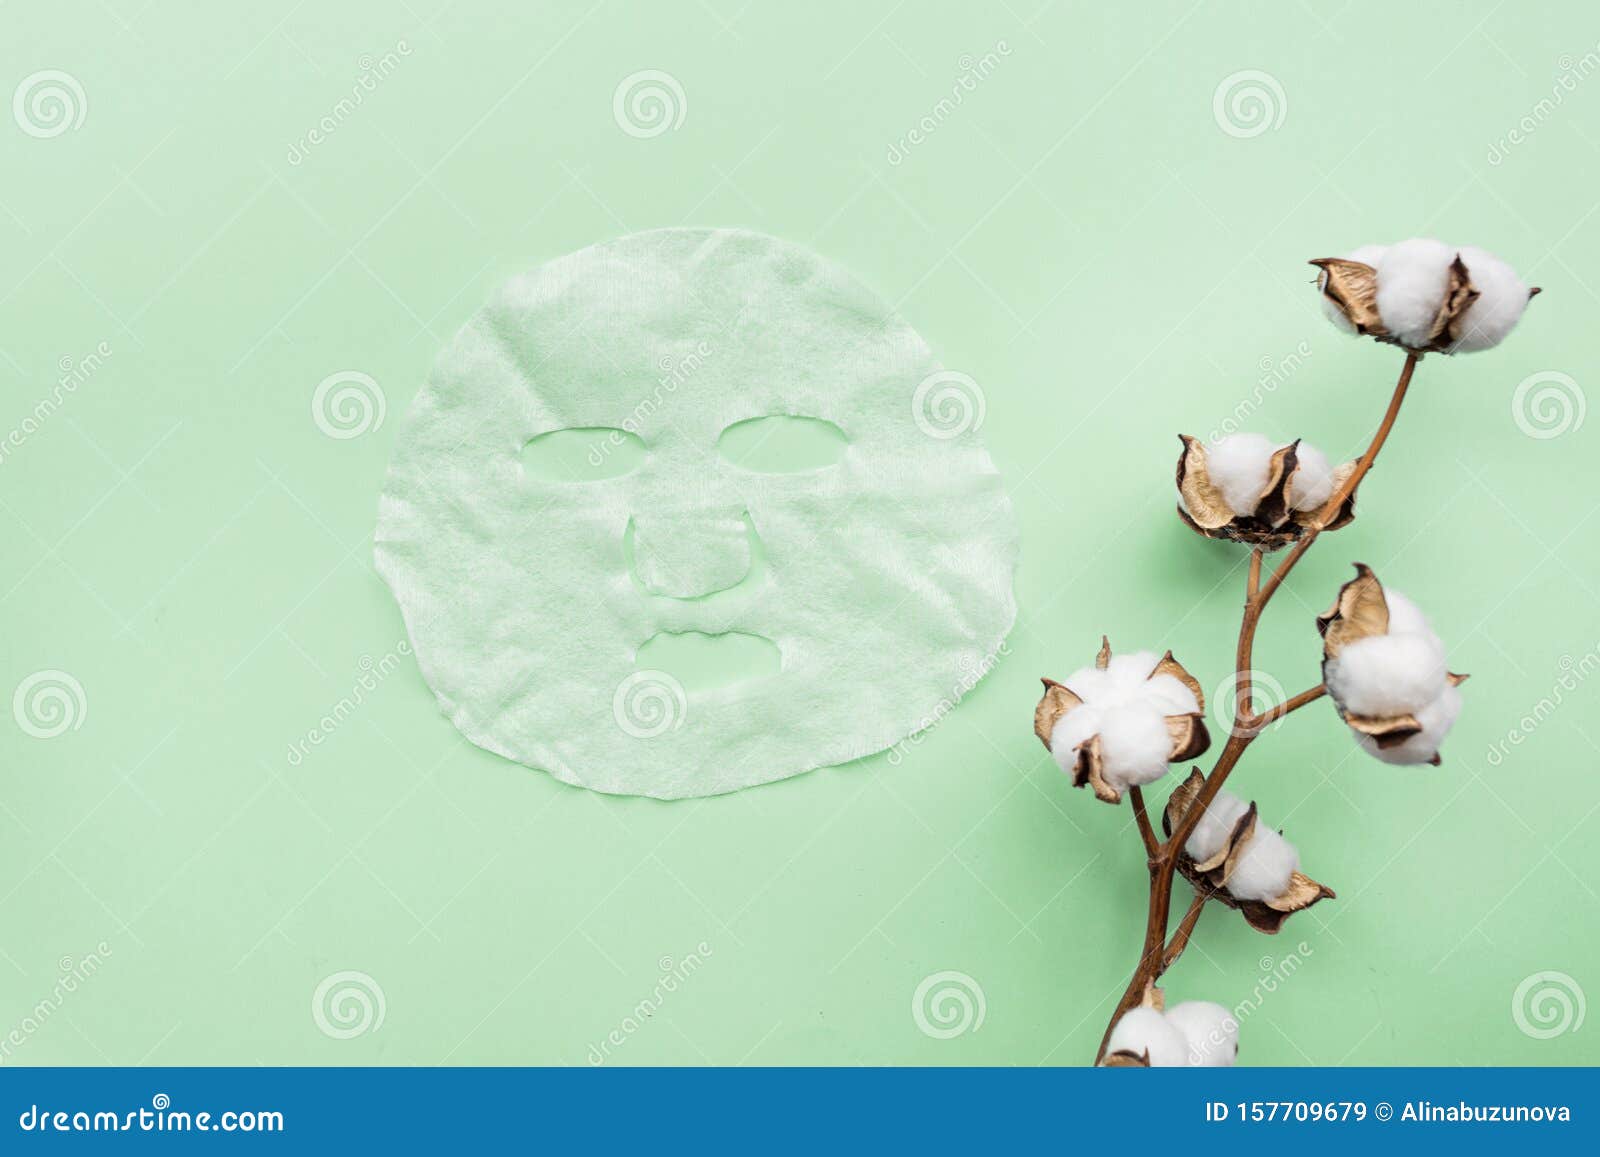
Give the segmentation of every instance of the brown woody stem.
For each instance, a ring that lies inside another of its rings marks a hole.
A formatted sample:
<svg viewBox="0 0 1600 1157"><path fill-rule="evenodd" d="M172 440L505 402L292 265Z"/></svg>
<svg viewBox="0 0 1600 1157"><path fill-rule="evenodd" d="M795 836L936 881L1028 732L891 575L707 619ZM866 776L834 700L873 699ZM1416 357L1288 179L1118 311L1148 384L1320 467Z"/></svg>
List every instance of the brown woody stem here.
<svg viewBox="0 0 1600 1157"><path fill-rule="evenodd" d="M1159 852L1159 845L1152 827L1140 787L1135 785L1129 788L1130 801L1147 855L1153 867Z"/></svg>
<svg viewBox="0 0 1600 1157"><path fill-rule="evenodd" d="M1187 945L1205 905L1212 898L1209 890L1196 890L1190 906L1163 952L1160 971L1163 973L1171 967L1182 953Z"/></svg>
<svg viewBox="0 0 1600 1157"><path fill-rule="evenodd" d="M1248 747L1266 725L1326 694L1321 684L1258 716L1252 711L1251 658L1255 633L1265 606L1320 533L1320 527L1333 519L1367 474L1393 428L1420 355L1409 351L1380 426L1349 478L1334 493L1320 513L1318 524L1296 543L1266 581L1261 583L1261 552L1253 550L1247 580L1247 592L1236 651L1235 685L1238 689L1234 726L1199 792L1165 843L1156 843L1152 831L1145 840L1151 863L1151 879L1145 938L1138 965L1107 1026L1096 1055L1097 1064L1104 1057L1110 1033L1125 1012L1139 1004L1145 992L1183 951L1209 895L1197 895L1169 945L1167 931L1174 876L1182 847ZM1144 833L1150 827L1141 796L1134 807Z"/></svg>
<svg viewBox="0 0 1600 1157"><path fill-rule="evenodd" d="M1327 692L1326 685L1318 684L1317 686L1302 692L1256 717L1253 722L1254 729L1258 731L1280 719L1291 712L1324 696Z"/></svg>

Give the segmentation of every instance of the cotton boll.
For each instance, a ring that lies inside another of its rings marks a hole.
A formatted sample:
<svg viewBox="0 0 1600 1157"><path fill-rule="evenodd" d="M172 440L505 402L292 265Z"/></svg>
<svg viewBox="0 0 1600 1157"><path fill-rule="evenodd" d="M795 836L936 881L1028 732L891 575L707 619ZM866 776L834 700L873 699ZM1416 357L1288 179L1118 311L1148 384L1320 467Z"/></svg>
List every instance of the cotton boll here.
<svg viewBox="0 0 1600 1157"><path fill-rule="evenodd" d="M1438 695L1446 676L1444 651L1436 636L1404 633L1368 637L1347 644L1325 668L1325 680L1330 692L1347 713L1367 716L1389 716L1415 713Z"/></svg>
<svg viewBox="0 0 1600 1157"><path fill-rule="evenodd" d="M1379 747L1371 737L1354 732L1358 745L1382 762L1397 765L1429 764L1438 753L1440 746L1458 718L1462 708L1462 697L1458 688L1448 683L1435 699L1414 714L1422 728L1421 732L1386 750Z"/></svg>
<svg viewBox="0 0 1600 1157"><path fill-rule="evenodd" d="M1301 442L1296 451L1297 467L1291 478L1288 494L1290 504L1296 511L1316 511L1326 504L1334 491L1333 468L1326 455L1314 446Z"/></svg>
<svg viewBox="0 0 1600 1157"><path fill-rule="evenodd" d="M1407 347L1426 346L1433 323L1443 303L1448 286L1449 268L1458 252L1452 247L1434 239L1411 239L1389 246L1377 267L1376 305L1382 322L1394 338Z"/></svg>
<svg viewBox="0 0 1600 1157"><path fill-rule="evenodd" d="M1343 256L1345 260L1355 261L1376 268L1387 247L1380 245L1364 245ZM1340 329L1353 335L1357 330L1334 301L1324 294L1321 298L1324 315ZM1319 290L1323 289L1328 275L1324 272L1319 275L1318 286Z"/></svg>
<svg viewBox="0 0 1600 1157"><path fill-rule="evenodd" d="M1211 444L1206 451L1206 470L1212 483L1218 488L1229 507L1238 515L1254 515L1269 478L1272 456L1279 447L1266 437L1256 433L1239 433L1226 436Z"/></svg>
<svg viewBox="0 0 1600 1157"><path fill-rule="evenodd" d="M1239 1022L1232 1012L1220 1004L1207 1001L1186 1001L1173 1006L1164 1012L1168 1023L1180 1031L1188 1044L1190 1065L1201 1067L1226 1067L1235 1064L1238 1048Z"/></svg>
<svg viewBox="0 0 1600 1157"><path fill-rule="evenodd" d="M1464 247L1459 251L1472 285L1480 293L1458 320L1458 331L1461 335L1449 352L1475 352L1488 349L1500 343L1518 322L1529 301L1529 288L1508 264L1493 255L1474 247Z"/></svg>
<svg viewBox="0 0 1600 1157"><path fill-rule="evenodd" d="M1128 1010L1118 1021L1107 1041L1106 1053L1124 1051L1140 1056L1148 1055L1151 1067L1183 1067L1189 1064L1189 1045L1183 1033L1160 1012L1152 1008L1141 1007Z"/></svg>
<svg viewBox="0 0 1600 1157"><path fill-rule="evenodd" d="M1126 703L1104 709L1099 728L1102 773L1107 782L1119 789L1153 782L1167 773L1171 743L1163 713L1150 704Z"/></svg>
<svg viewBox="0 0 1600 1157"><path fill-rule="evenodd" d="M1233 794L1223 790L1218 792L1196 824L1184 846L1185 852L1198 862L1203 862L1220 851L1238 821L1248 809L1246 802Z"/></svg>
<svg viewBox="0 0 1600 1157"><path fill-rule="evenodd" d="M1298 869L1299 859L1296 849L1277 832L1265 827L1258 821L1254 833L1237 862L1225 885L1227 891L1239 900L1271 900L1283 894L1288 889L1292 873Z"/></svg>

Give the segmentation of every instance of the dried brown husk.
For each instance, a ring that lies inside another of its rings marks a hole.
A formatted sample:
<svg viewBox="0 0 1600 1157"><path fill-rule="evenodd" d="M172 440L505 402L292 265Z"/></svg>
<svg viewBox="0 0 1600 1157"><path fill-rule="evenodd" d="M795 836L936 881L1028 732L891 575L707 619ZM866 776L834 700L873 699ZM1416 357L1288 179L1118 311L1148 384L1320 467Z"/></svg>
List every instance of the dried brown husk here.
<svg viewBox="0 0 1600 1157"><path fill-rule="evenodd" d="M1199 683L1168 650L1149 675L1171 675L1187 686L1196 698L1197 712L1166 715L1165 720L1170 742L1169 763L1195 759L1209 748L1210 738L1204 719L1204 695ZM1051 735L1063 715L1084 706L1083 700L1063 684L1044 676L1041 681L1045 689L1035 709L1034 731L1047 750L1051 750ZM1076 748L1072 777L1074 786L1091 788L1098 799L1113 804L1121 803L1122 793L1104 778L1100 739L1096 734ZM1104 637L1095 662L1096 667L1103 670L1109 665L1112 653L1108 638Z"/></svg>
<svg viewBox="0 0 1600 1157"><path fill-rule="evenodd" d="M1108 1054L1100 1062L1101 1067L1151 1067L1149 1059L1148 1050L1141 1054L1136 1054L1129 1050L1119 1050Z"/></svg>
<svg viewBox="0 0 1600 1157"><path fill-rule="evenodd" d="M1376 307L1377 273L1373 266L1341 258L1311 260L1322 272L1319 281L1322 294L1332 301L1357 332L1389 344L1403 345L1384 326ZM1419 352L1450 352L1463 335L1465 313L1480 294L1471 281L1469 271L1458 253L1448 269L1446 290L1423 345L1404 347ZM1530 300L1542 291L1534 286L1529 292Z"/></svg>
<svg viewBox="0 0 1600 1157"><path fill-rule="evenodd" d="M1238 899L1226 891L1226 882L1254 836L1258 819L1253 801L1217 853L1203 862L1197 862L1182 848L1178 849L1177 868L1196 890L1240 911L1251 927L1268 934L1277 934L1288 916L1324 899L1336 898L1333 891L1300 872L1294 872L1285 893L1268 901ZM1181 818L1196 801L1205 783L1203 774L1196 767L1187 780L1172 792L1162 816L1163 830L1169 838Z"/></svg>
<svg viewBox="0 0 1600 1157"><path fill-rule="evenodd" d="M1317 616L1317 625L1324 642L1324 660L1336 658L1345 645L1360 639L1388 633L1389 614L1384 592L1374 572L1363 563L1355 563L1357 577L1342 585L1330 609Z"/></svg>
<svg viewBox="0 0 1600 1157"><path fill-rule="evenodd" d="M1298 540L1311 530L1335 530L1354 519L1355 494L1348 495L1333 516L1324 523L1322 510L1298 511L1291 508L1288 494L1298 462L1299 439L1273 454L1268 480L1253 516L1236 514L1210 479L1204 443L1190 435L1179 435L1184 448L1176 468L1176 481L1181 500L1177 513L1191 528L1208 537L1244 543L1273 552ZM1335 489L1341 489L1356 467L1352 462L1336 468L1333 478Z"/></svg>
<svg viewBox="0 0 1600 1157"><path fill-rule="evenodd" d="M1322 269L1321 292L1333 302L1358 333L1383 340L1390 336L1382 322L1376 306L1377 273L1375 268L1367 264L1342 258L1314 259L1310 263Z"/></svg>

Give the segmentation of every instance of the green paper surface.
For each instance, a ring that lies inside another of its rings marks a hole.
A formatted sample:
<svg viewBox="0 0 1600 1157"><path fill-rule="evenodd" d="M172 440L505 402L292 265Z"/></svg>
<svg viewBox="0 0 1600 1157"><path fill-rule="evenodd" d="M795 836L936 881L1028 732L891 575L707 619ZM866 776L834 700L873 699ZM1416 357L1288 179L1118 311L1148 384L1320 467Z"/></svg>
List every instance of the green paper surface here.
<svg viewBox="0 0 1600 1157"><path fill-rule="evenodd" d="M1400 366L1396 351L1337 333L1319 314L1307 260L1416 234L1487 247L1545 289L1507 343L1483 355L1427 359L1351 526L1317 544L1263 624L1256 663L1290 694L1317 680L1316 615L1359 559L1420 602L1471 682L1441 769L1393 770L1361 755L1326 702L1299 713L1250 752L1235 780L1339 895L1265 938L1232 913L1208 912L1167 988L1171 998L1247 1002L1242 1064L1595 1063L1595 1026L1549 1032L1527 1010L1546 985L1600 992L1597 549L1594 390L1600 222L1588 176L1600 162L1592 6L1383 5L903 6L694 4L143 6L112 1L6 7L0 98L45 69L74 77L86 109L57 134L0 107L0 675L4 699L37 672L69 673L84 705L56 737L37 738L0 713L0 1031L6 1063L1086 1063L1139 947L1146 879L1131 816L1071 789L1030 730L1039 679L1091 661L1103 631L1119 649L1171 647L1215 701L1232 659L1244 556L1188 532L1173 513L1178 432L1204 437L1237 422L1348 457L1366 444ZM711 800L665 803L582 792L472 746L438 713L371 556L374 507L404 414L437 351L507 275L604 238L654 227L737 223L824 252L886 298L985 399L983 437L1016 507L1023 545L1009 653L935 729L873 760ZM1229 97L1242 82L1267 94L1260 128ZM93 976L55 1002L59 980L99 954Z"/></svg>

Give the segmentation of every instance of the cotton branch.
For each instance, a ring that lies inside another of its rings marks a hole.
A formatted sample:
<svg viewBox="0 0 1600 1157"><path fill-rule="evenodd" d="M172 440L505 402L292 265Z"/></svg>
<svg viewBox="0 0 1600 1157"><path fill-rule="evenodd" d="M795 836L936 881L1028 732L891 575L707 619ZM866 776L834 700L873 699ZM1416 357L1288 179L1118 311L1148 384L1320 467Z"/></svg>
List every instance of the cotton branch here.
<svg viewBox="0 0 1600 1157"><path fill-rule="evenodd" d="M1134 809L1151 863L1151 881L1146 933L1138 965L1110 1020L1096 1055L1097 1062L1104 1058L1114 1027L1127 1011L1139 1005L1147 989L1181 955L1212 892L1199 890L1169 944L1167 932L1174 876L1182 849L1209 805L1215 799L1250 743L1271 723L1326 694L1324 685L1309 689L1258 716L1254 715L1251 664L1254 637L1265 607L1324 528L1333 523L1366 476L1393 429L1420 355L1409 351L1378 430L1360 460L1336 488L1306 530L1266 580L1262 581L1263 549L1253 548L1246 580L1246 597L1236 650L1235 686L1239 688L1234 726L1201 789L1164 842L1156 841L1141 795L1132 794Z"/></svg>

